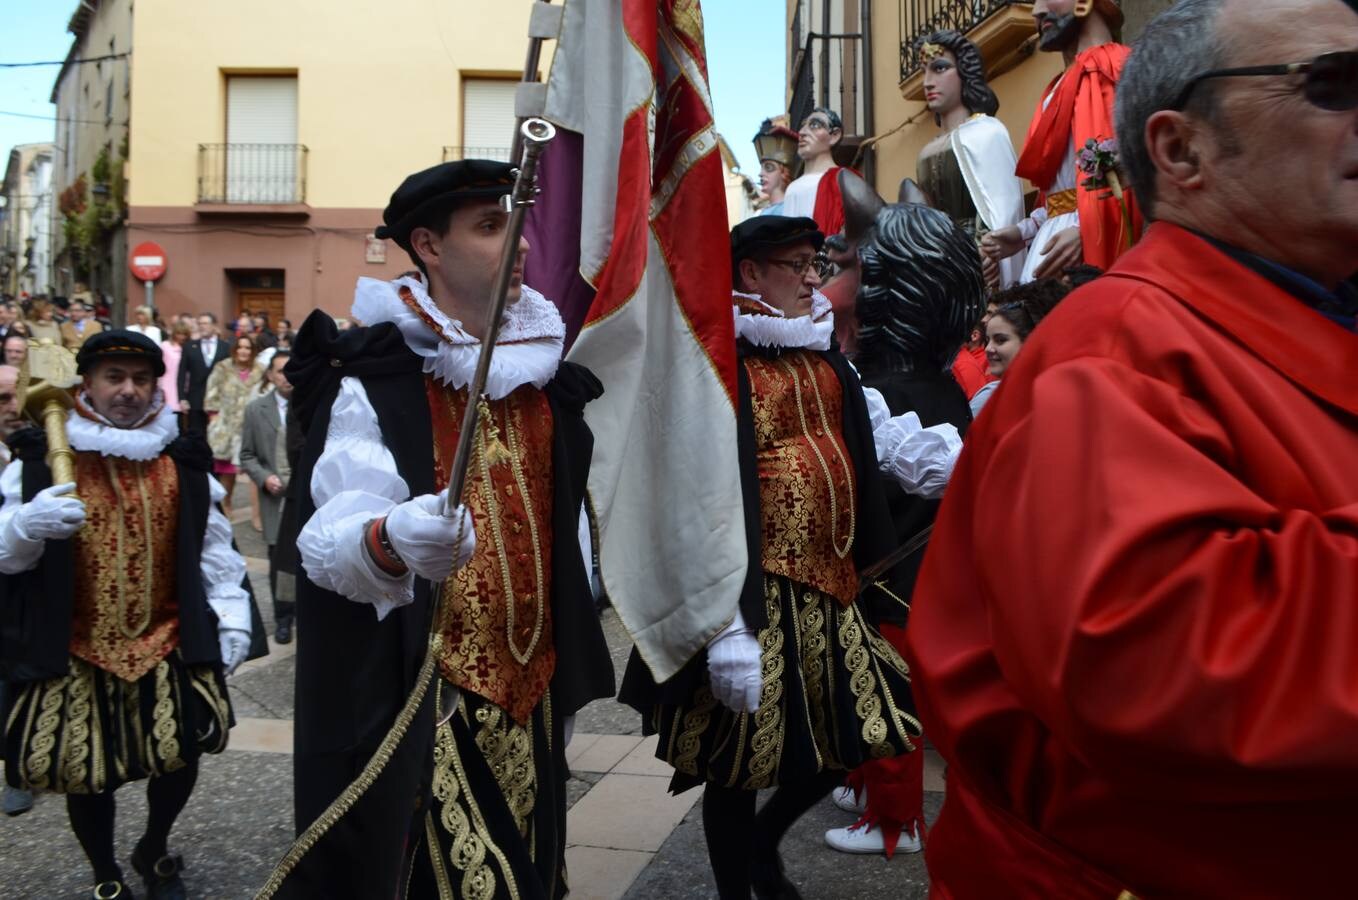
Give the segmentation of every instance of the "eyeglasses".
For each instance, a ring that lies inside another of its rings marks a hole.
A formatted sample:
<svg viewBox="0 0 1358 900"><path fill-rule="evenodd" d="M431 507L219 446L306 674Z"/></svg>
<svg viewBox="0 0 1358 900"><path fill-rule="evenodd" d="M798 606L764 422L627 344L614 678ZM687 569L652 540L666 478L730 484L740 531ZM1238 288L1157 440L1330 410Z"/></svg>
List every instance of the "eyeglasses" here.
<svg viewBox="0 0 1358 900"><path fill-rule="evenodd" d="M1358 107L1358 50L1323 54L1308 62L1223 69L1205 72L1192 78L1169 108L1176 111L1184 109L1196 85L1203 80L1226 77L1305 74L1302 89L1305 97L1313 106L1330 111L1347 111Z"/></svg>
<svg viewBox="0 0 1358 900"><path fill-rule="evenodd" d="M822 256L807 258L801 258L792 260L769 258L768 263L786 267L799 277L804 276L808 268L813 267L818 275L824 276L829 266L828 259Z"/></svg>
<svg viewBox="0 0 1358 900"><path fill-rule="evenodd" d="M812 118L804 121L803 128L817 131L829 131L832 127L828 120L817 118Z"/></svg>

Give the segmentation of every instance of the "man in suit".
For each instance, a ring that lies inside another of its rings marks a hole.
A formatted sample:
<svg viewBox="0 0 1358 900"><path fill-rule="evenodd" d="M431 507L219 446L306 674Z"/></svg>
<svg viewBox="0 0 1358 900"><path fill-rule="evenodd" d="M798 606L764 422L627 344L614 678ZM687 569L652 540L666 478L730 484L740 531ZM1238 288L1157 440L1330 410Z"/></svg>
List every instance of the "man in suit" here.
<svg viewBox="0 0 1358 900"><path fill-rule="evenodd" d="M73 301L70 306L70 318L60 326L62 345L73 352L77 352L88 338L103 331L103 326L91 316L92 308L89 304L79 301Z"/></svg>
<svg viewBox="0 0 1358 900"><path fill-rule="evenodd" d="M208 311L198 316L199 338L188 342L182 355L178 373L181 410L187 413L188 430L206 433L207 415L203 406L207 380L214 365L219 361L228 357L230 353L230 345L219 337L216 316Z"/></svg>
<svg viewBox="0 0 1358 900"><path fill-rule="evenodd" d="M6 300L0 303L0 339L6 337L13 332L13 326L18 316L17 308L13 302Z"/></svg>
<svg viewBox="0 0 1358 900"><path fill-rule="evenodd" d="M244 471L260 487L260 503L264 536L269 548L269 579L274 611L276 642L284 644L291 642L295 604L291 589L280 594L278 574L278 542L284 497L291 472L286 451L286 433L287 411L293 388L283 371L290 357L289 351L277 351L271 359L267 377L274 389L251 402L245 409L240 460ZM290 589L291 579L285 579Z"/></svg>

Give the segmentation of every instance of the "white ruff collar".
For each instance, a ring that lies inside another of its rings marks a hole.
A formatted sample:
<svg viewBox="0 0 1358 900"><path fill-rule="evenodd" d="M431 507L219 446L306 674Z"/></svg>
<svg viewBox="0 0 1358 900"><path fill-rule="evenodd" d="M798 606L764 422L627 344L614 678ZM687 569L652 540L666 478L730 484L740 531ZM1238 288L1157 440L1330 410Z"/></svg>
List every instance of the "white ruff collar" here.
<svg viewBox="0 0 1358 900"><path fill-rule="evenodd" d="M742 312L738 305L733 307L737 338L743 338L756 346L767 347L802 348L819 351L830 349L834 328L833 314L829 299L819 291L813 291L811 313L794 319L789 319L779 310L763 302L758 295L733 292L735 298L750 301L767 312L760 313Z"/></svg>
<svg viewBox="0 0 1358 900"><path fill-rule="evenodd" d="M366 326L388 321L397 325L410 349L423 358L423 371L457 390L470 384L479 358L480 341L463 330L460 324L443 313L430 297L422 279L407 275L390 282L364 277L358 279L351 315ZM525 383L541 389L555 375L564 349L565 325L556 307L540 293L525 285L517 302L507 306L486 381L486 394L493 400L501 399ZM411 309L401 295L401 288L407 288L420 312Z"/></svg>
<svg viewBox="0 0 1358 900"><path fill-rule="evenodd" d="M178 422L174 411L163 403L163 398L158 392L153 404L159 404L159 410L144 424L131 428L119 428L95 412L84 402L88 415L97 416L97 420L89 418L74 409L69 412L66 425L69 443L74 450L82 452L97 452L104 456L114 456L136 461L148 461L157 458L179 434Z"/></svg>

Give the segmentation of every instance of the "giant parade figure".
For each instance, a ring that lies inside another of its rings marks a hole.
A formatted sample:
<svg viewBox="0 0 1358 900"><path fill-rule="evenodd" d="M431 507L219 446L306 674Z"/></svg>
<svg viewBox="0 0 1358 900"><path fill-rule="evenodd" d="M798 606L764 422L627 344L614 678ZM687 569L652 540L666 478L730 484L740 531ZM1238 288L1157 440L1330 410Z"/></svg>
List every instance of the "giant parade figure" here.
<svg viewBox="0 0 1358 900"><path fill-rule="evenodd" d="M995 260L1003 260L1029 249L1019 280L1061 275L1065 269L1083 263L1106 270L1140 231L1140 215L1133 197L1127 194L1128 222L1117 199L1082 187L1075 157L1090 139L1101 141L1114 138L1113 111L1118 79L1131 49L1117 42L1123 21L1120 0L1038 0L1032 6L1042 52L1061 52L1068 68L1050 84L1033 119L1016 171L1039 189L1039 206L1019 224L994 230L983 239L982 249Z"/></svg>

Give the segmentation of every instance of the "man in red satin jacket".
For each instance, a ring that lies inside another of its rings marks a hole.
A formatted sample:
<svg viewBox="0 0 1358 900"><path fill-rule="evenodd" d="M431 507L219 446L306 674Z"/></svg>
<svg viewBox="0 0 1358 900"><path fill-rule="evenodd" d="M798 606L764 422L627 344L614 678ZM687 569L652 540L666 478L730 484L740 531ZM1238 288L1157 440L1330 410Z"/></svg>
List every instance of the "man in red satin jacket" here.
<svg viewBox="0 0 1358 900"><path fill-rule="evenodd" d="M972 431L949 488L915 595L908 635L914 687L927 732L949 765L946 802L926 849L935 897L1351 897L1352 852L1358 841L1358 341L1351 277L1358 266L1358 13L1342 0L1182 0L1147 27L1122 74L1116 123L1124 164L1152 221L1144 239L1103 277L1072 294L1041 326Z"/></svg>

